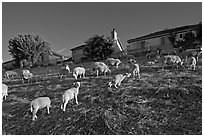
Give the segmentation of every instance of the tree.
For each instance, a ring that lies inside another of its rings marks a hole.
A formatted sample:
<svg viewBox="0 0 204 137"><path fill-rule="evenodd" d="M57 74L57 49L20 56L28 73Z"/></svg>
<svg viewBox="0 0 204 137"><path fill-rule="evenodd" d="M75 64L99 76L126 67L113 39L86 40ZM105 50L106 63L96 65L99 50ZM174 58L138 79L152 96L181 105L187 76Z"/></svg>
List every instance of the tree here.
<svg viewBox="0 0 204 137"><path fill-rule="evenodd" d="M196 39L199 45L202 45L202 22L199 22L198 26L197 24L196 33Z"/></svg>
<svg viewBox="0 0 204 137"><path fill-rule="evenodd" d="M114 52L114 50L112 46L113 46L113 41L112 39L108 37L109 38L105 38L102 34L102 36L96 35L92 37L86 41L85 42L86 48L85 46L84 52L86 53L86 57L93 60L97 61L99 60L103 60L107 58L109 56Z"/></svg>
<svg viewBox="0 0 204 137"><path fill-rule="evenodd" d="M26 59L28 66L26 67L30 67L35 63L36 63L40 55L45 53L49 53L51 50L48 46L49 44L42 39L41 36L33 34L19 34L19 35L15 37L10 40L9 39L9 44L8 48L11 55L16 61L18 68L20 65L22 60L25 62Z"/></svg>
<svg viewBox="0 0 204 137"><path fill-rule="evenodd" d="M170 29L169 34L171 36L168 37L170 42L171 42L171 43L173 47L173 48L177 48L176 41L177 31L173 29Z"/></svg>
<svg viewBox="0 0 204 137"><path fill-rule="evenodd" d="M177 43L177 47L183 51L187 49L193 49L197 46L195 33L194 33L190 31L188 32L184 35L183 40L178 40Z"/></svg>

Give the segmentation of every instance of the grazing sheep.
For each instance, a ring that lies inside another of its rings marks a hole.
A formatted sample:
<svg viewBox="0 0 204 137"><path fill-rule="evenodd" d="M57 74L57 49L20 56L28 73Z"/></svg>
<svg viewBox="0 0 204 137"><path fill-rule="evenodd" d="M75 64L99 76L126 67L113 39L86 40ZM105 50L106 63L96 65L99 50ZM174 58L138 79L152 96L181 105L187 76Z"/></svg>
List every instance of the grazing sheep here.
<svg viewBox="0 0 204 137"><path fill-rule="evenodd" d="M150 66L155 64L156 63L152 61L148 61L147 64L148 65Z"/></svg>
<svg viewBox="0 0 204 137"><path fill-rule="evenodd" d="M22 70L22 73L23 77L22 81L24 84L24 80L28 80L28 82L29 84L29 80L33 77L33 73L32 73L28 70Z"/></svg>
<svg viewBox="0 0 204 137"><path fill-rule="evenodd" d="M201 51L197 53L196 58L197 62L200 57L202 58L202 49Z"/></svg>
<svg viewBox="0 0 204 137"><path fill-rule="evenodd" d="M120 86L122 81L127 77L130 77L131 75L131 73L126 73L125 75L121 74L115 75L111 82L109 82L109 86L110 88L113 84L114 83L115 88L118 88L117 85Z"/></svg>
<svg viewBox="0 0 204 137"><path fill-rule="evenodd" d="M174 64L172 65L176 64L177 66L177 70L179 65L182 66L183 64L183 63L179 56L173 55L167 55L163 57L162 60L162 70L163 70L165 65ZM173 66L172 67L173 69Z"/></svg>
<svg viewBox="0 0 204 137"><path fill-rule="evenodd" d="M94 62L93 64L93 68L95 68L99 66L107 66L105 63L101 62Z"/></svg>
<svg viewBox="0 0 204 137"><path fill-rule="evenodd" d="M12 77L12 78L18 75L15 71L6 71L5 73L5 77L8 78Z"/></svg>
<svg viewBox="0 0 204 137"><path fill-rule="evenodd" d="M73 75L75 78L76 80L79 75L80 79L83 74L83 78L85 78L85 68L81 67L76 67L73 71Z"/></svg>
<svg viewBox="0 0 204 137"><path fill-rule="evenodd" d="M132 74L133 74L133 78L137 77L135 76L137 75L140 80L140 68L138 64L132 64L131 67L133 69Z"/></svg>
<svg viewBox="0 0 204 137"><path fill-rule="evenodd" d="M7 85L2 83L2 103L5 98L6 101L6 96L8 96L8 86Z"/></svg>
<svg viewBox="0 0 204 137"><path fill-rule="evenodd" d="M99 73L99 72L104 73L104 75L105 77L107 72L111 72L111 71L108 67L107 65L103 66L99 66L95 68L97 77L98 77Z"/></svg>
<svg viewBox="0 0 204 137"><path fill-rule="evenodd" d="M68 72L69 74L71 71L70 72L70 68L67 64L65 67L65 69L63 68L60 73L61 77L60 75L60 78L64 77L62 76Z"/></svg>
<svg viewBox="0 0 204 137"><path fill-rule="evenodd" d="M30 104L31 110L32 113L33 111L33 118L32 119L34 122L35 118L37 118L36 114L39 108L40 109L47 107L48 115L50 112L49 113L49 108L51 105L51 101L49 97L40 97L38 98L37 98L32 101L31 102L31 106Z"/></svg>
<svg viewBox="0 0 204 137"><path fill-rule="evenodd" d="M196 58L194 57L189 57L187 60L187 65L189 70L195 70L196 66Z"/></svg>
<svg viewBox="0 0 204 137"><path fill-rule="evenodd" d="M106 60L106 61L109 65L116 66L117 69L118 67L121 63L121 61L119 59L109 58L107 59Z"/></svg>
<svg viewBox="0 0 204 137"><path fill-rule="evenodd" d="M79 92L80 82L76 82L77 86L76 88L71 88L65 91L62 98L63 102L61 106L61 110L62 108L64 112L65 111L67 103L68 103L68 101L74 98L75 98L76 102L76 104L78 104L78 100L77 97Z"/></svg>
<svg viewBox="0 0 204 137"><path fill-rule="evenodd" d="M93 67L93 71L96 71L97 78L99 73L99 72L103 72L105 76L107 72L111 72L111 71L105 63L101 62L94 62L93 66L91 67Z"/></svg>

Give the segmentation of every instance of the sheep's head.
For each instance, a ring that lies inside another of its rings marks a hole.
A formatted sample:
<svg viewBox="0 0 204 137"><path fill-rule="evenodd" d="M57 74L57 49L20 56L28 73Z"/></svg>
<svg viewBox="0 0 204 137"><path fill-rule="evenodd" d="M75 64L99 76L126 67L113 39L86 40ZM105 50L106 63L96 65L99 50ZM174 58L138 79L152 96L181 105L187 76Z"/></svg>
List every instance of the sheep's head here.
<svg viewBox="0 0 204 137"><path fill-rule="evenodd" d="M131 75L131 73L126 73L125 75L128 79Z"/></svg>
<svg viewBox="0 0 204 137"><path fill-rule="evenodd" d="M81 83L79 82L74 83L78 86L76 87L80 87Z"/></svg>

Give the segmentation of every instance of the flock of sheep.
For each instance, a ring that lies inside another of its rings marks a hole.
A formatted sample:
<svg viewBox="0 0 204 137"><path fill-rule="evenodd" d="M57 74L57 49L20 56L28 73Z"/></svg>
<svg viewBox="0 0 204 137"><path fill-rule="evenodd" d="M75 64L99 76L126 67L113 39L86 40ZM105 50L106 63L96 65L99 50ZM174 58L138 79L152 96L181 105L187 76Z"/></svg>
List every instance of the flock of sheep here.
<svg viewBox="0 0 204 137"><path fill-rule="evenodd" d="M180 56L172 55L166 55L161 58L162 65L162 69L164 69L164 66L170 64L176 65L177 67L182 66L186 64L189 70L190 69L195 70L196 65L196 61L195 57L191 57L181 60ZM119 74L115 75L108 84L109 87L112 87L113 84L115 88L118 88L121 84L121 83L124 79L130 77L132 74L135 79L137 75L138 79L140 79L140 69L139 64L138 64L133 60L129 60L129 65L131 69L131 73ZM111 70L108 65L113 65L117 69L121 63L120 59L109 58L106 60L106 64L103 62L95 62L92 64L92 68L96 73L97 78L99 74L99 72L104 74L104 77L108 72L111 73ZM51 101L49 97L40 97L31 101L30 108L33 115L32 119L33 121L37 118L36 114L38 110L46 107L49 115L49 108L51 104ZM62 100L61 109L66 110L66 106L68 102L70 100L75 98L76 102L78 105L78 101L77 97L79 93L79 89L81 84L80 82L76 82L76 87L71 88L65 91L63 95L62 96ZM82 67L75 67L73 71L73 77L77 80L78 76L80 78L85 78L85 75L86 69ZM22 74L23 76L22 81L31 79L34 75L28 70L22 70ZM2 102L8 95L7 90L8 92L8 86L4 84L2 84ZM12 75L17 75L17 73L13 71L8 71L4 73L7 78L14 76ZM65 70L69 72L70 74L70 69L68 65L66 65ZM59 77L62 78L63 74Z"/></svg>

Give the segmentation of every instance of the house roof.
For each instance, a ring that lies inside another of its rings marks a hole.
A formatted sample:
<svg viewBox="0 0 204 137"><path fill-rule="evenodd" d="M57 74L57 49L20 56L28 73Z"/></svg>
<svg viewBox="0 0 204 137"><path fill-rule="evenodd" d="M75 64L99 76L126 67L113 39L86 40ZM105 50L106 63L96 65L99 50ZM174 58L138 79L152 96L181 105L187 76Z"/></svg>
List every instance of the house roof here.
<svg viewBox="0 0 204 137"><path fill-rule="evenodd" d="M14 59L1 63L5 65L6 64L11 63L17 60Z"/></svg>
<svg viewBox="0 0 204 137"><path fill-rule="evenodd" d="M159 31L152 33L150 33L150 34L135 38L131 39L130 38L127 42L129 43L139 41L148 39L153 38L159 37L167 35L169 35L169 33L171 29L167 29L165 30ZM196 25L188 25L180 27L177 27L172 29L173 31L177 31L177 33L181 32L190 31L188 30L193 30L197 27L197 23Z"/></svg>
<svg viewBox="0 0 204 137"><path fill-rule="evenodd" d="M81 45L77 47L71 49L69 49L73 51L74 50L82 49L87 45L84 44L82 45Z"/></svg>

